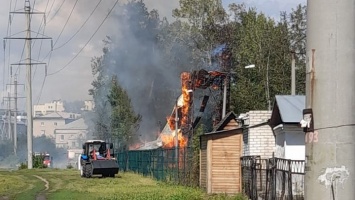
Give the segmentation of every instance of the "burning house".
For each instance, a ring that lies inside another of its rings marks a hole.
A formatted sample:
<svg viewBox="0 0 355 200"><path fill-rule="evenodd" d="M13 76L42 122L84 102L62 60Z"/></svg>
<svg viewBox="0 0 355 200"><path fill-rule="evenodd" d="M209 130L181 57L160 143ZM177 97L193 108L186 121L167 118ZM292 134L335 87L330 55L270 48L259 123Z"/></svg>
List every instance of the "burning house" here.
<svg viewBox="0 0 355 200"><path fill-rule="evenodd" d="M209 99L209 96L205 95L202 100L198 115L195 117L192 112L193 108L193 92L197 89L205 90L212 87L211 91L215 91L213 95L218 95L213 99L217 99L220 101L213 107L215 108L213 120L213 125L216 125L222 118L222 105L225 104L228 110L229 104L229 89L230 81L225 81L230 79L231 57L231 52L228 50L227 45L221 45L214 50L211 56L213 63L210 71L203 69L191 72L182 72L180 77L181 79L181 94L177 99L174 107L170 116L167 117L167 122L160 134L157 140L145 143L136 148L136 150L144 150L162 148L171 148L175 147L176 135L177 135L179 143L179 148L189 146L189 142L192 136L192 129L197 126L202 117ZM228 98L222 98L223 92Z"/></svg>

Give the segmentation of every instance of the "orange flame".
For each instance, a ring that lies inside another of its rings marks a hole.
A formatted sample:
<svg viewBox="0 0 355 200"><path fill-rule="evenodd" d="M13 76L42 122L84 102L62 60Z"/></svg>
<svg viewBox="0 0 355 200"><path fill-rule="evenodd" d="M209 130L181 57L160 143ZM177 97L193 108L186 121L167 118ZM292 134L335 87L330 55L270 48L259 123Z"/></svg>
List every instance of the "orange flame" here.
<svg viewBox="0 0 355 200"><path fill-rule="evenodd" d="M163 148L171 148L175 147L175 136L174 136L170 134L161 134L162 144L163 142ZM179 131L178 134L179 148L187 146L187 138L183 136L181 131Z"/></svg>
<svg viewBox="0 0 355 200"><path fill-rule="evenodd" d="M190 120L189 117L190 108L192 97L192 96L189 90L190 89L191 81L191 74L187 72L183 72L181 75L182 91L182 104L181 108L180 127L178 134L179 148L182 148L187 146L188 140L181 130L188 125ZM171 148L175 147L175 138L174 134L161 134L162 144L163 142L163 148ZM171 114L173 115L167 117L167 123L172 131L175 131L175 114Z"/></svg>
<svg viewBox="0 0 355 200"><path fill-rule="evenodd" d="M184 126L188 124L189 122L189 115L191 100L192 95L191 94L189 91L190 82L191 76L190 78L190 73L186 72L183 72L181 75L182 88L183 104L182 109L182 113L181 126Z"/></svg>

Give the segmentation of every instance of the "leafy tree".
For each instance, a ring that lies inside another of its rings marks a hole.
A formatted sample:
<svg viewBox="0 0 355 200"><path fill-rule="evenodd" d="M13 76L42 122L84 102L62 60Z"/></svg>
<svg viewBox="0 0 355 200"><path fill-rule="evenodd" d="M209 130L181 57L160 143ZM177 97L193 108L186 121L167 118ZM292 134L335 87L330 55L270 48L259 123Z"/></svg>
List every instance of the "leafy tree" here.
<svg viewBox="0 0 355 200"><path fill-rule="evenodd" d="M106 74L105 67L108 63L108 49L107 44L109 43L108 40L104 40L106 45L103 49L103 55L98 57L94 57L91 61L92 74L97 77L92 83L93 88L89 90L89 94L93 96L95 107L92 114L92 120L95 127L90 127L90 134L98 139L102 139L107 141L111 141L110 126L110 114L111 109L108 102L107 96L109 92L109 86L108 77L104 74Z"/></svg>
<svg viewBox="0 0 355 200"><path fill-rule="evenodd" d="M141 120L141 115L136 115L133 109L130 98L128 96L127 92L118 84L116 75L112 77L112 86L108 97L112 110L111 123L112 137L119 140L120 144L127 145L137 140L137 132L139 127L139 123Z"/></svg>
<svg viewBox="0 0 355 200"><path fill-rule="evenodd" d="M295 52L296 64L296 93L301 94L305 94L306 64L306 21L307 15L306 10L306 6L299 4L296 8L292 10L292 12L287 15L286 13L282 14L282 20L288 25L289 35L289 39L291 43L291 50Z"/></svg>

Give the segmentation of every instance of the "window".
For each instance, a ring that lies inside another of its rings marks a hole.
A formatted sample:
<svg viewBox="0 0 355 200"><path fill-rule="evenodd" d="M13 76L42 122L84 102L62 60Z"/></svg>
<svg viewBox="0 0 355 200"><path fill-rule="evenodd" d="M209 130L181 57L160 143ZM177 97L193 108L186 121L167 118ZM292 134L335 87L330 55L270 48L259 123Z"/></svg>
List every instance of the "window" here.
<svg viewBox="0 0 355 200"><path fill-rule="evenodd" d="M72 147L75 147L76 144L74 140L72 143Z"/></svg>
<svg viewBox="0 0 355 200"><path fill-rule="evenodd" d="M64 135L60 135L60 140L63 141L64 139Z"/></svg>
<svg viewBox="0 0 355 200"><path fill-rule="evenodd" d="M54 122L54 125L57 126L57 122Z"/></svg>
<svg viewBox="0 0 355 200"><path fill-rule="evenodd" d="M42 136L45 135L45 130L41 130L41 134Z"/></svg>
<svg viewBox="0 0 355 200"><path fill-rule="evenodd" d="M44 122L41 122L41 126L44 126Z"/></svg>

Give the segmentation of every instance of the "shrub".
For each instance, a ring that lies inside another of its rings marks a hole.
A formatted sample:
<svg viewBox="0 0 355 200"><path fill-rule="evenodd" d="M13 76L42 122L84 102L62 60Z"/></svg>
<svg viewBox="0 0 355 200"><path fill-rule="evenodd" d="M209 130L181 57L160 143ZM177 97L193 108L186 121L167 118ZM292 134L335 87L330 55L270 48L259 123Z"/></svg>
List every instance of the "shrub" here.
<svg viewBox="0 0 355 200"><path fill-rule="evenodd" d="M19 167L18 168L19 170L23 169L27 169L28 167L29 166L25 163L21 163Z"/></svg>

